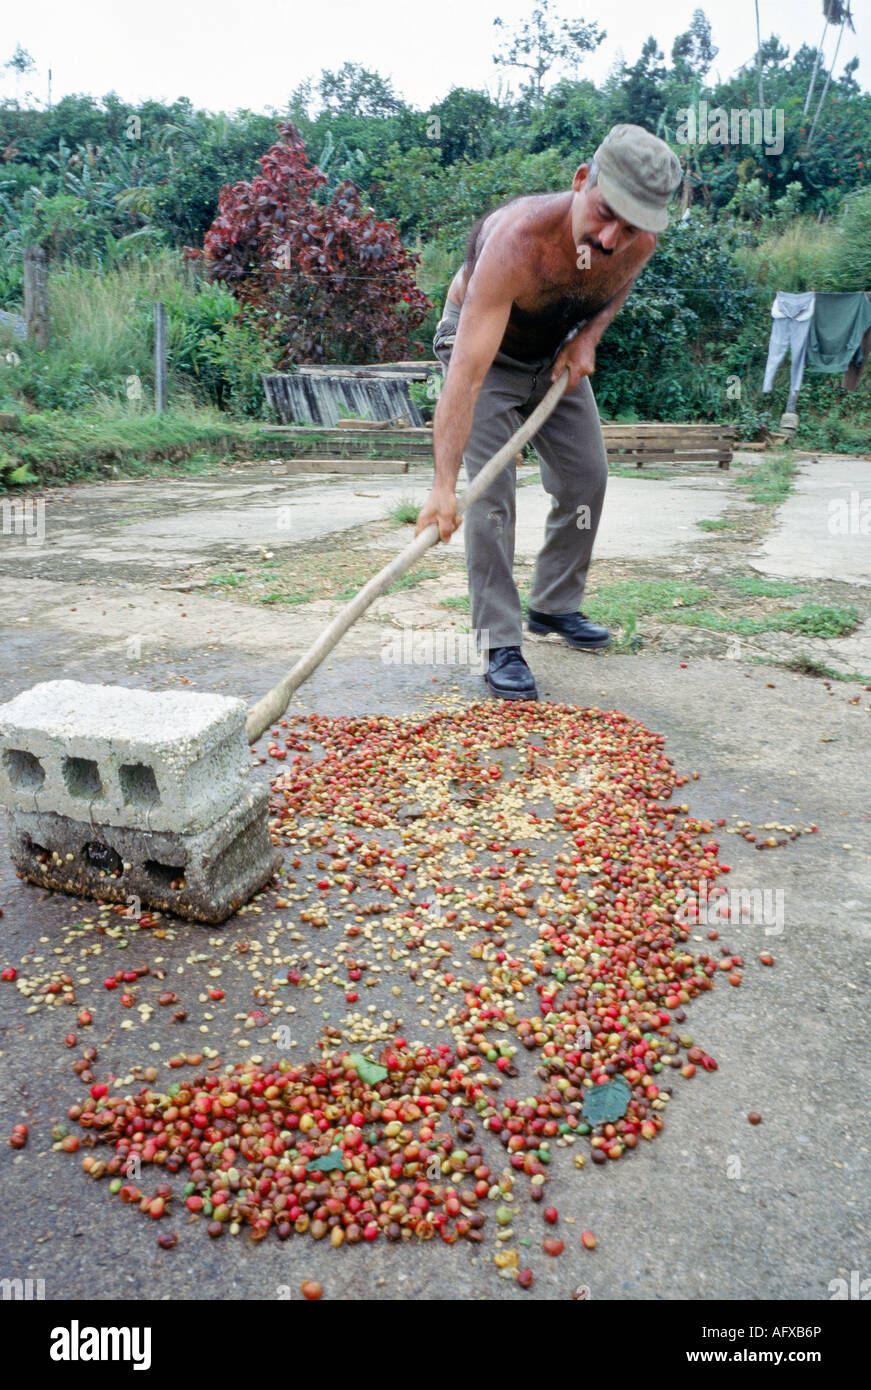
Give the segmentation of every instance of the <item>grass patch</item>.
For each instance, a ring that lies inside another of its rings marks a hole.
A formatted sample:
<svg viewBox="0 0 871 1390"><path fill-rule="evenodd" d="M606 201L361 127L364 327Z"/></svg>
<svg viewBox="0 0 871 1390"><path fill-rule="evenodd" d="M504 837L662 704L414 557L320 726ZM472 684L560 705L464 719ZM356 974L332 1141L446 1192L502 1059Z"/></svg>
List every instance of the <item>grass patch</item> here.
<svg viewBox="0 0 871 1390"><path fill-rule="evenodd" d="M809 586L805 584L798 584L788 581L767 580L754 576L723 576L721 582L747 596L762 597L787 597L799 594L807 591Z"/></svg>
<svg viewBox="0 0 871 1390"><path fill-rule="evenodd" d="M820 661L806 654L802 654L783 663L785 668L797 673L820 678L837 679L841 678L840 674Z"/></svg>
<svg viewBox="0 0 871 1390"><path fill-rule="evenodd" d="M416 524L420 510L419 506L410 499L401 498L389 514L392 521L397 524Z"/></svg>
<svg viewBox="0 0 871 1390"><path fill-rule="evenodd" d="M855 607L837 608L814 605L806 605L799 609L783 611L756 618L743 615L734 615L707 609L696 609L678 614L667 610L661 614L663 620L720 632L730 632L748 636L774 631L789 631L816 638L836 638L852 632L858 624L859 616Z"/></svg>
<svg viewBox="0 0 871 1390"><path fill-rule="evenodd" d="M780 504L792 491L797 466L792 452L764 456L759 464L741 474L738 480L738 486L747 489L750 501L768 505Z"/></svg>
<svg viewBox="0 0 871 1390"><path fill-rule="evenodd" d="M210 409L190 406L158 414L120 405L73 416L55 412L23 416L17 429L4 434L4 449L16 465L23 466L42 484L63 483L110 471L136 477L154 474L171 464L181 471L202 471L210 465L214 452L226 453L244 433L245 427Z"/></svg>
<svg viewBox="0 0 871 1390"><path fill-rule="evenodd" d="M384 592L388 594L414 589L427 580L437 577L437 570L424 568L416 570L402 576ZM324 597L328 596L340 601L350 601L372 576L368 574L364 577L355 579L330 595L320 595Z"/></svg>
<svg viewBox="0 0 871 1390"><path fill-rule="evenodd" d="M412 589L424 582L437 577L438 571L431 568L424 568L415 570L400 577L386 592L390 593Z"/></svg>
<svg viewBox="0 0 871 1390"><path fill-rule="evenodd" d="M295 606L310 601L318 596L317 592L311 589L293 593L279 592L273 592L261 597L258 601L266 605L281 604L289 606Z"/></svg>
<svg viewBox="0 0 871 1390"><path fill-rule="evenodd" d="M603 587L589 603L590 616L618 633L610 651L618 653L637 650L641 643L636 631L638 617L655 615L667 623L748 636L774 631L792 632L814 638L836 638L852 632L859 623L859 612L852 606L843 608L810 605L752 616L738 611L721 611L708 606L715 596L711 590L684 581L663 580L659 581L628 581ZM760 598L784 597L805 591L807 586L737 576L727 581L739 593Z"/></svg>
<svg viewBox="0 0 871 1390"><path fill-rule="evenodd" d="M19 415L19 428L3 432L0 474L0 493L10 485L51 486L92 478L184 475L214 471L231 458L274 460L284 454L300 457L324 452L324 433L313 430L289 440L269 430L261 422L234 419L212 407L181 401L159 416L140 404L102 399L73 415L57 411ZM399 450L400 444L389 444L370 451L374 462Z"/></svg>
<svg viewBox="0 0 871 1390"><path fill-rule="evenodd" d="M736 521L724 518L710 519L700 519L696 524L699 528L708 532L716 532L731 528L736 525Z"/></svg>
<svg viewBox="0 0 871 1390"><path fill-rule="evenodd" d="M653 468L629 466L619 465L609 465L609 476L647 480L662 480L670 478L672 474L667 471Z"/></svg>
<svg viewBox="0 0 871 1390"><path fill-rule="evenodd" d="M858 610L852 605L841 608L816 605L806 605L789 616L789 629L807 636L819 638L835 638L847 635L855 630L859 622Z"/></svg>
<svg viewBox="0 0 871 1390"><path fill-rule="evenodd" d="M467 594L451 596L440 601L439 606L449 609L469 613L471 608L470 599Z"/></svg>
<svg viewBox="0 0 871 1390"><path fill-rule="evenodd" d="M624 626L633 617L652 614L677 608L683 609L713 597L709 590L686 582L673 580L641 581L631 580L615 584L604 586L590 602L590 617L611 627Z"/></svg>
<svg viewBox="0 0 871 1390"><path fill-rule="evenodd" d="M242 586L244 580L244 576L235 572L228 572L212 576L208 581L209 586L218 588L229 589L234 589Z"/></svg>
<svg viewBox="0 0 871 1390"><path fill-rule="evenodd" d="M616 634L610 650L618 654L637 650L642 643L636 632L637 619L641 616L669 612L675 608L683 609L713 597L709 590L681 581L661 580L657 581L630 581L604 586L589 603L589 615L593 620L604 624Z"/></svg>
<svg viewBox="0 0 871 1390"><path fill-rule="evenodd" d="M838 671L815 660L813 656L793 656L786 662L772 662L771 657L765 656L753 656L753 666L778 666L789 671L796 671L797 676L811 676L823 678L828 681L844 681L848 684L871 686L871 677L860 673L854 674L850 671Z"/></svg>

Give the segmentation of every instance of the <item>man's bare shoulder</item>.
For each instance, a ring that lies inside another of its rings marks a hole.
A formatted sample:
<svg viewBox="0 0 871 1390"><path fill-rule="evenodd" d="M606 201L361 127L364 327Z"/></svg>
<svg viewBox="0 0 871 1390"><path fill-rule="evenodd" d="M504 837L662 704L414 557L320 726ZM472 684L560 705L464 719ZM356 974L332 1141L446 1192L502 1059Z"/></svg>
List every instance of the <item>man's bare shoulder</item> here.
<svg viewBox="0 0 871 1390"><path fill-rule="evenodd" d="M513 270L525 284L536 265L540 267L552 250L554 233L564 219L567 200L564 194L523 195L495 209L481 220L470 240L463 269L468 280L485 277L495 272L505 277Z"/></svg>
<svg viewBox="0 0 871 1390"><path fill-rule="evenodd" d="M482 244L492 241L500 245L507 243L546 237L563 220L570 195L560 194L538 194L520 196L498 207L484 217L481 222Z"/></svg>

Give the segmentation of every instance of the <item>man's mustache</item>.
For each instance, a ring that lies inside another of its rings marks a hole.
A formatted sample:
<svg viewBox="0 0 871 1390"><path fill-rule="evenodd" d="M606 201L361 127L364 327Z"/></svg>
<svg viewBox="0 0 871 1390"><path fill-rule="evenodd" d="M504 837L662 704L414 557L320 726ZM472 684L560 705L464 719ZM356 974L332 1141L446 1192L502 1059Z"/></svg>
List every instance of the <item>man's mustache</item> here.
<svg viewBox="0 0 871 1390"><path fill-rule="evenodd" d="M604 255L613 255L613 248L606 248L600 243L590 236L586 236L581 239L583 244L586 244L595 249Z"/></svg>

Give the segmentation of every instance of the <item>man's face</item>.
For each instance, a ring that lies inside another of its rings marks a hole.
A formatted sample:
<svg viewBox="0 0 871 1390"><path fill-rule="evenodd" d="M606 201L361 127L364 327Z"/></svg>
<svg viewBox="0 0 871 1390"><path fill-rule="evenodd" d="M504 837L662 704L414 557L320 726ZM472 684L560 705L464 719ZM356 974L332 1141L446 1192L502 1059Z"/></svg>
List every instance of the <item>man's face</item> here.
<svg viewBox="0 0 871 1390"><path fill-rule="evenodd" d="M572 181L575 195L573 210L573 228L576 244L589 246L593 256L606 256L623 250L642 233L639 229L616 214L604 198L597 184L591 187L588 182L589 165L581 165Z"/></svg>

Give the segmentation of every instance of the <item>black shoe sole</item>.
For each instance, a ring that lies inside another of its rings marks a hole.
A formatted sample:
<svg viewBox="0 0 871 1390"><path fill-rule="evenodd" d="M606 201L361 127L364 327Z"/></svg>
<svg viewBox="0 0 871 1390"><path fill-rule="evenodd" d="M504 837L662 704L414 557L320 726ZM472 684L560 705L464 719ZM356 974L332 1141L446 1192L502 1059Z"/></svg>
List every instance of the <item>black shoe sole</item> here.
<svg viewBox="0 0 871 1390"><path fill-rule="evenodd" d="M552 627L529 620L527 624L528 629L531 633L547 635L554 635L560 638L564 644L574 649L588 651L598 651L606 649L611 643L613 639L610 635L605 639L595 643L585 643L574 640L565 634Z"/></svg>
<svg viewBox="0 0 871 1390"><path fill-rule="evenodd" d="M518 701L526 700L535 701L539 700L538 693L535 687L529 692L523 691L510 691L500 688L492 683L486 674L484 678L488 687L493 694L499 698L507 700Z"/></svg>

